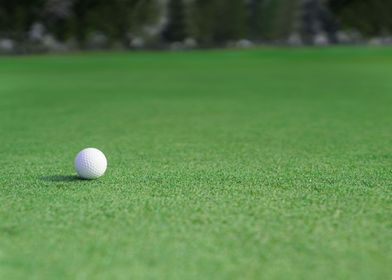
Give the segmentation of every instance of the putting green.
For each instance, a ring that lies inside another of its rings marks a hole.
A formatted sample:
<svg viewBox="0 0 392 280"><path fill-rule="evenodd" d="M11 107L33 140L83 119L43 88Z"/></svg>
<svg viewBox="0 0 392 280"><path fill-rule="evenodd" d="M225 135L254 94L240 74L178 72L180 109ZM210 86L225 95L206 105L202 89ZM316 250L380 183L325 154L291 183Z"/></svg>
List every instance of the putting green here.
<svg viewBox="0 0 392 280"><path fill-rule="evenodd" d="M0 279L313 279L388 279L392 272L392 48L331 48L327 49L259 49L244 51L227 51L106 53L0 58ZM106 176L94 181L81 181L74 177L73 160L78 151L89 146L100 148L109 159Z"/></svg>

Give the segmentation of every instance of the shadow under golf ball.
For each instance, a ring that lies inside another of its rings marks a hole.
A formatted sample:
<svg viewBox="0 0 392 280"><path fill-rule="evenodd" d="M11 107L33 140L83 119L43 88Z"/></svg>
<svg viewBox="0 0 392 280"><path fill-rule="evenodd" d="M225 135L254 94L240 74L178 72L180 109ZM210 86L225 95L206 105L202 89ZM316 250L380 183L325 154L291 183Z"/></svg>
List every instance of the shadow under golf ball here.
<svg viewBox="0 0 392 280"><path fill-rule="evenodd" d="M50 176L45 176L40 179L42 179L46 181L53 182L72 182L81 181L85 181L85 179L83 179L75 175L54 175Z"/></svg>

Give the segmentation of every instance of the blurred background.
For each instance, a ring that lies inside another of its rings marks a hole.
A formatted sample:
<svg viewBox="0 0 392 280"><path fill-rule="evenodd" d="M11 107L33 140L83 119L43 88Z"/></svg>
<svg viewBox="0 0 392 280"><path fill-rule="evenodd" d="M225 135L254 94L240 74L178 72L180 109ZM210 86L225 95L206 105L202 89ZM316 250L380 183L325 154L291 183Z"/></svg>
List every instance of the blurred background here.
<svg viewBox="0 0 392 280"><path fill-rule="evenodd" d="M392 44L392 0L386 0L110 0L0 0L0 53L9 54L60 52L95 49L184 49L222 47L231 47L244 48L262 44L286 45L290 46L344 44L370 44L375 45Z"/></svg>

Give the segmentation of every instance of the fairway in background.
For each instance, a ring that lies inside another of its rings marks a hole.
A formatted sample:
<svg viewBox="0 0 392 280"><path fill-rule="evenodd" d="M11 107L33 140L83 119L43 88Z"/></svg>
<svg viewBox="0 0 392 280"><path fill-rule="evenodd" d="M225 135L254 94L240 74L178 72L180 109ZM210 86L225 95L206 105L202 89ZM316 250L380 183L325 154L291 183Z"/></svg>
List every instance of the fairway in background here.
<svg viewBox="0 0 392 280"><path fill-rule="evenodd" d="M331 48L327 49L259 49L239 51L108 53L0 58L0 279L127 279L131 278L162 279L243 279L387 279L392 273L391 209L392 151L392 48ZM89 145L105 151L109 164L105 176L95 181L77 180L73 165L74 155Z"/></svg>

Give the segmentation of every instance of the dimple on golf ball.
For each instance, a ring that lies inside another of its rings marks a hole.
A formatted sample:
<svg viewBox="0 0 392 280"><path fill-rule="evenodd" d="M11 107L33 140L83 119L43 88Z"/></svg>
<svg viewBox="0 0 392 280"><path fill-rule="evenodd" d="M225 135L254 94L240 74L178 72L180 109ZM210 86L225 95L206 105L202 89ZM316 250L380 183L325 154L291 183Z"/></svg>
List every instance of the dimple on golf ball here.
<svg viewBox="0 0 392 280"><path fill-rule="evenodd" d="M86 148L79 152L76 157L74 162L76 171L79 176L84 179L94 179L100 177L105 173L107 166L107 160L104 154L99 150L95 148Z"/></svg>

